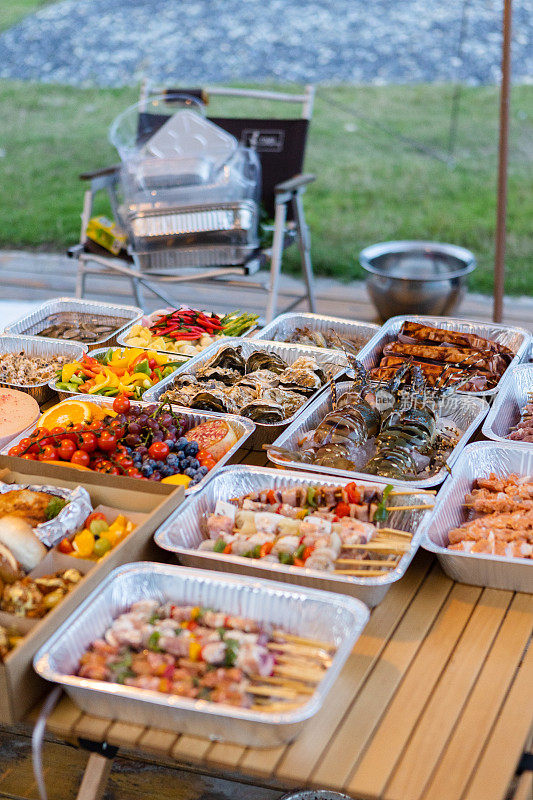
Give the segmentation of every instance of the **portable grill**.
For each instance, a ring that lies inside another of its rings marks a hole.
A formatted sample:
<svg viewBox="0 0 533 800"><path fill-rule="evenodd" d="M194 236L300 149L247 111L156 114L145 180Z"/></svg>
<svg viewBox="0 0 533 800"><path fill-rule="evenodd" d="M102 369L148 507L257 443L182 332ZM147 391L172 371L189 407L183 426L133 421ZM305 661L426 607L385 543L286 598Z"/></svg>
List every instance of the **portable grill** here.
<svg viewBox="0 0 533 800"><path fill-rule="evenodd" d="M121 185L124 199L122 210L123 223L128 231L131 251L135 253L140 268L145 271L160 271L189 268L245 265L259 247L258 235L260 178L260 165L255 151L240 145L235 138L195 112L185 109L166 119L166 123L134 149L122 153Z"/></svg>

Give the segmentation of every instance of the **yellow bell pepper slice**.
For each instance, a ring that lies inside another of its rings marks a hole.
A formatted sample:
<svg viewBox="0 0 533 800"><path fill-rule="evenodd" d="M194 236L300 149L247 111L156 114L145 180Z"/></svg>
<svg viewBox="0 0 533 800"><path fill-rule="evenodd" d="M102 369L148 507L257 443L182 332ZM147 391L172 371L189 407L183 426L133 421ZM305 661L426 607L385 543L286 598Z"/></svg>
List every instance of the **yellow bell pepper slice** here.
<svg viewBox="0 0 533 800"><path fill-rule="evenodd" d="M72 377L78 370L82 369L82 365L78 362L71 362L73 363L68 363L63 366L61 380L66 383L70 381Z"/></svg>

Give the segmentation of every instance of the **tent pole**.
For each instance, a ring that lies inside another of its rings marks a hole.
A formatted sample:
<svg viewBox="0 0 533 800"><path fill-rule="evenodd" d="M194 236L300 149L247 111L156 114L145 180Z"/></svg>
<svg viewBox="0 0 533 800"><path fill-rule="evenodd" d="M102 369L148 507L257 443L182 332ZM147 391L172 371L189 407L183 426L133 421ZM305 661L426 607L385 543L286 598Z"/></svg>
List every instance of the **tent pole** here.
<svg viewBox="0 0 533 800"><path fill-rule="evenodd" d="M497 208L495 240L494 289L493 320L497 322L502 322L505 268L507 193L508 151L511 57L512 5L512 0L504 0L503 17L503 35L502 48L499 133L498 165Z"/></svg>

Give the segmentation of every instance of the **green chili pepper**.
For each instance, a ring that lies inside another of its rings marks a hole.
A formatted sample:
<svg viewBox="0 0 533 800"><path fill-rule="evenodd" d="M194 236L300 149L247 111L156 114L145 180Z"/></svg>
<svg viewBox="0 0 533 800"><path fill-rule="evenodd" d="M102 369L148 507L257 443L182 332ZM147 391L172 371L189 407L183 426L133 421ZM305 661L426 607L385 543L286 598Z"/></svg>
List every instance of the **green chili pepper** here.
<svg viewBox="0 0 533 800"><path fill-rule="evenodd" d="M161 635L159 631L153 631L149 638L148 643L148 648L155 652L160 652L161 650L158 643Z"/></svg>
<svg viewBox="0 0 533 800"><path fill-rule="evenodd" d="M257 545L252 549L251 553L253 558L258 559L261 557L261 550L262 546L261 545Z"/></svg>
<svg viewBox="0 0 533 800"><path fill-rule="evenodd" d="M307 492L307 496L306 500L308 505L316 508L317 507L317 503L315 499L316 493L316 491L315 487L308 487Z"/></svg>
<svg viewBox="0 0 533 800"><path fill-rule="evenodd" d="M381 500L375 512L373 521L386 521L389 512L387 511L386 504L387 499L390 493L393 489L393 485L387 485L383 491Z"/></svg>
<svg viewBox="0 0 533 800"><path fill-rule="evenodd" d="M294 564L294 560L292 554L286 552L283 552L279 553L279 562L285 565L292 565Z"/></svg>
<svg viewBox="0 0 533 800"><path fill-rule="evenodd" d="M297 548L297 549L294 554L294 558L301 558L306 547L306 545L302 544Z"/></svg>
<svg viewBox="0 0 533 800"><path fill-rule="evenodd" d="M226 648L225 659L225 666L230 667L234 666L237 659L239 648L239 641L232 639L225 639Z"/></svg>
<svg viewBox="0 0 533 800"><path fill-rule="evenodd" d="M223 552L226 546L226 542L221 538L219 538L216 542L214 546L214 552L218 552L219 553Z"/></svg>

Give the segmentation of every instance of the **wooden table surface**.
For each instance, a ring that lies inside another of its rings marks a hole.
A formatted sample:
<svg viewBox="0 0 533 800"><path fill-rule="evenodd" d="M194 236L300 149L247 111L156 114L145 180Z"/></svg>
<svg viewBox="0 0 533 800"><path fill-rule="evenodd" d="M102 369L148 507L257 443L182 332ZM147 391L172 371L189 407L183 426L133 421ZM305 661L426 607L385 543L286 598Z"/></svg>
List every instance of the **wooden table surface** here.
<svg viewBox="0 0 533 800"><path fill-rule="evenodd" d="M322 708L292 744L271 749L243 747L83 714L67 696L63 696L47 722L49 733L75 743L79 737L116 746L140 758L149 754L166 762L196 768L209 775L221 775L281 789L321 787L345 792L355 798L394 800L504 800L532 728L533 646L528 648L533 632L533 595L457 584L445 575L432 555L421 550L402 579L394 585L376 609ZM531 782L529 772L518 785L516 800L530 798ZM265 463L264 454L240 453L240 462Z"/></svg>

